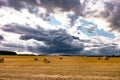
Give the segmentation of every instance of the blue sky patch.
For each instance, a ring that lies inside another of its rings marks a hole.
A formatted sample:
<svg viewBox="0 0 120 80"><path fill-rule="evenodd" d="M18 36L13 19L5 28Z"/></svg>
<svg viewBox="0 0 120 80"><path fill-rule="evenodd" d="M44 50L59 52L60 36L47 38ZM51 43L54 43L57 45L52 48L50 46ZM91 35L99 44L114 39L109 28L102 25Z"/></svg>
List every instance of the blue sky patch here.
<svg viewBox="0 0 120 80"><path fill-rule="evenodd" d="M102 29L98 29L96 24L93 23L85 20L83 19L80 20L81 24L78 28L79 30L88 36L102 36L110 38L115 38L115 35L111 33L109 33L105 31ZM91 30L86 30L89 29Z"/></svg>

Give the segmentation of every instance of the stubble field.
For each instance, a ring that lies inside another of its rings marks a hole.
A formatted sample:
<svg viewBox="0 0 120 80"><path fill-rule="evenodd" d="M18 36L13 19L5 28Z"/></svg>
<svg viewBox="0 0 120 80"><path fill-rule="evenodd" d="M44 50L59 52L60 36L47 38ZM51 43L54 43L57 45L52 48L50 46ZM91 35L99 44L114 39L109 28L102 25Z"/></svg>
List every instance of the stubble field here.
<svg viewBox="0 0 120 80"><path fill-rule="evenodd" d="M105 60L102 58L101 60L97 60L97 57L88 57L70 56L62 56L62 59L60 59L60 56L1 56L4 57L5 61L4 63L0 63L0 80L120 80L120 60L119 56L118 58L112 57L108 59L110 60ZM50 63L47 63L43 61L46 58L50 60ZM39 60L34 60L36 58Z"/></svg>

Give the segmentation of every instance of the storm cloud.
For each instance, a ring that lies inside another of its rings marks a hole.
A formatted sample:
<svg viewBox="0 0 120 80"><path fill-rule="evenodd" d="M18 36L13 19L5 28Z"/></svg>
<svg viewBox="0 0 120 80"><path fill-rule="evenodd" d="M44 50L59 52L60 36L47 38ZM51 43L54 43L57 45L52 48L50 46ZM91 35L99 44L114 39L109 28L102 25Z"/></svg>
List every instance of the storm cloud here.
<svg viewBox="0 0 120 80"><path fill-rule="evenodd" d="M73 11L77 14L80 14L80 10L81 4L79 0L40 0L41 4L39 5L43 5L46 9L51 11L54 12L54 9L59 8L63 11Z"/></svg>
<svg viewBox="0 0 120 80"><path fill-rule="evenodd" d="M35 44L34 42L35 46L31 46L27 45L29 46L26 45L27 49L28 50L35 53L35 52L38 53L38 52L41 53L39 52L44 53L67 53L69 54L74 52L74 54L76 53L80 53L80 51L84 49L84 44L77 38L72 36L67 33L66 32L66 31L62 29L54 30L44 30L43 28L39 27L36 29L35 29L28 27L24 26L23 28L23 25L13 24L15 25L11 24L10 26L10 23L8 28L8 25L3 28L4 31L9 32L20 34L21 34L20 39L24 41L28 41L32 39L38 41L38 42L40 41L44 43L45 45L46 46L41 46L40 44L36 42ZM22 33L24 33L23 35Z"/></svg>
<svg viewBox="0 0 120 80"><path fill-rule="evenodd" d="M108 0L99 1L99 0L94 2L94 5L93 2L92 0L90 1L89 2L89 3L92 2L93 6L93 9L91 6L91 8L87 6L85 7L85 11L82 12L86 14L84 15L88 17L89 14L89 17L93 17L93 19L96 18L98 19L103 18L100 20L105 20L104 24L105 23L107 23L110 24L106 26L107 29L107 27L112 29L109 31L115 31L113 30L120 31L120 13L119 15L120 11L120 7L119 9L120 5L120 1L116 0L112 0L108 1ZM87 7L89 8L91 9L87 9Z"/></svg>
<svg viewBox="0 0 120 80"><path fill-rule="evenodd" d="M4 37L0 35L0 41L5 39L4 38Z"/></svg>
<svg viewBox="0 0 120 80"><path fill-rule="evenodd" d="M120 13L119 15L120 11L120 3L116 3L111 9L111 11L109 10L110 11L109 14L110 14L109 19L111 25L110 26L113 30L117 30L120 31ZM112 6L112 3L111 4ZM107 9L108 9L108 8L107 7ZM113 9L112 10L112 8L113 8Z"/></svg>
<svg viewBox="0 0 120 80"><path fill-rule="evenodd" d="M81 2L81 0L19 0L20 1L12 0L6 0L4 1L2 0L0 1L1 5L12 7L16 9L16 10L20 10L24 8L26 8L30 10L34 10L33 11L38 7L43 7L44 8L49 12L55 12L56 9L58 9L58 11L67 11L65 12L69 11L73 11L75 14L80 15L86 4L88 0L82 0L84 2Z"/></svg>

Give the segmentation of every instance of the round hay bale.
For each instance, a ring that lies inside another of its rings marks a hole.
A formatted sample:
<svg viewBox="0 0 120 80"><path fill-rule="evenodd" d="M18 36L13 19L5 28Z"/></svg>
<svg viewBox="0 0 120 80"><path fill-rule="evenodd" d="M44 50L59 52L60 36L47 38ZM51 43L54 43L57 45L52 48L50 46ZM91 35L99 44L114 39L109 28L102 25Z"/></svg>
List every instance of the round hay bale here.
<svg viewBox="0 0 120 80"><path fill-rule="evenodd" d="M109 58L110 57L106 56L102 58L105 60L109 60Z"/></svg>
<svg viewBox="0 0 120 80"><path fill-rule="evenodd" d="M50 63L50 60L46 58L44 58L43 62L46 63Z"/></svg>
<svg viewBox="0 0 120 80"><path fill-rule="evenodd" d="M101 57L98 57L97 60L101 60Z"/></svg>
<svg viewBox="0 0 120 80"><path fill-rule="evenodd" d="M58 59L62 60L64 58L61 57Z"/></svg>
<svg viewBox="0 0 120 80"><path fill-rule="evenodd" d="M38 58L34 58L35 62L36 61L40 60Z"/></svg>
<svg viewBox="0 0 120 80"><path fill-rule="evenodd" d="M4 63L4 58L0 57L0 63Z"/></svg>

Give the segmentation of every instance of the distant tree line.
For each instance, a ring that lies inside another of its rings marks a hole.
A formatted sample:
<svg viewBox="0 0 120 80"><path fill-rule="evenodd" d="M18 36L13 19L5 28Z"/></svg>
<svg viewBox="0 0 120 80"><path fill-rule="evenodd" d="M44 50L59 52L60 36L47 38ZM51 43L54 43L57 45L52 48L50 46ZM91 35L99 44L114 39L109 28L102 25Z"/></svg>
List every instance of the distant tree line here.
<svg viewBox="0 0 120 80"><path fill-rule="evenodd" d="M8 51L0 51L0 55L17 55L17 53L16 52Z"/></svg>

